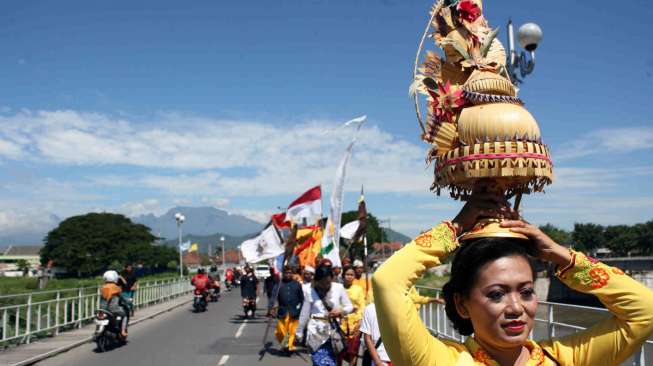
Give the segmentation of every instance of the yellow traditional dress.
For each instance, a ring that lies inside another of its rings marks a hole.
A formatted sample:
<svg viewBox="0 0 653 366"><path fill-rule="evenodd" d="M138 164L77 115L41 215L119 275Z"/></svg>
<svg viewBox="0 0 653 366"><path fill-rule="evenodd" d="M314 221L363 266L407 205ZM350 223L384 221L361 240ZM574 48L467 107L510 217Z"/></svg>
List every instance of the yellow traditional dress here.
<svg viewBox="0 0 653 366"><path fill-rule="evenodd" d="M362 317L363 312L366 305L364 290L359 286L353 283L346 291L355 309L352 313L346 315L343 319L341 326L344 332L349 336L353 335L355 331L359 328Z"/></svg>
<svg viewBox="0 0 653 366"><path fill-rule="evenodd" d="M432 297L424 296L420 295L418 291L415 286L413 286L408 290L407 295L411 300L414 304L416 309L419 310L421 306L430 303L433 299Z"/></svg>
<svg viewBox="0 0 653 366"><path fill-rule="evenodd" d="M372 287L371 280L367 278L367 274L363 274L360 279L354 278L353 283L354 285L358 285L362 290L365 298L366 304L369 304L371 301L371 295L373 290Z"/></svg>
<svg viewBox="0 0 653 366"><path fill-rule="evenodd" d="M617 268L611 267L587 257L581 253L572 251L572 261L567 267L558 269L556 275L563 283L577 291L594 295L602 302L613 315L588 329L568 336L548 340L538 343L529 340L525 345L530 351L528 366L619 365L639 348L653 330L653 292ZM458 248L455 232L450 223L444 222L418 237L390 258L375 274L373 280L377 313L383 342L390 357L395 365L408 366L499 365L470 336L464 344L433 337L422 322L407 292L426 269L441 264L441 260Z"/></svg>

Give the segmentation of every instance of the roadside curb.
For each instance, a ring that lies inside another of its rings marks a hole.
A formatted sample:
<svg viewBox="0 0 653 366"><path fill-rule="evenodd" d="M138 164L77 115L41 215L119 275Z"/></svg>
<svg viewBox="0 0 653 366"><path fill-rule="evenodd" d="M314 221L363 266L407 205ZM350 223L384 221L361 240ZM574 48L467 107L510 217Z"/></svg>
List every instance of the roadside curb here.
<svg viewBox="0 0 653 366"><path fill-rule="evenodd" d="M9 365L10 366L23 366L32 365L35 363L54 356L80 346L93 340L93 336L91 336L75 342L59 348L52 350L42 354L35 356L23 361ZM168 308L159 311L142 318L140 318L130 323L130 327L131 326L138 324L146 320L148 320L160 315L171 311L182 306L186 305L193 301L191 299L172 306Z"/></svg>

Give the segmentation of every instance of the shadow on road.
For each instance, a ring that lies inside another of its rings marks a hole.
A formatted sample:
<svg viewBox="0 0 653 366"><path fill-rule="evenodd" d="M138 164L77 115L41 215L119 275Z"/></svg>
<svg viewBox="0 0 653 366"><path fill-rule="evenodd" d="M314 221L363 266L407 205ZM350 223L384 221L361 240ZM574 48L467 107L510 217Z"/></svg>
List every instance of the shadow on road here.
<svg viewBox="0 0 653 366"><path fill-rule="evenodd" d="M288 358L293 357L297 357L308 363L309 361L305 356L308 352L304 349L299 349L294 352L290 354L278 349L272 347L273 342L266 342L263 347L259 352L259 363L264 358L266 354L277 357Z"/></svg>
<svg viewBox="0 0 653 366"><path fill-rule="evenodd" d="M230 319L230 323L235 324L241 324L247 322L245 323L252 324L263 324L267 323L267 318L259 316L255 316L254 318L246 318L242 315L236 315Z"/></svg>

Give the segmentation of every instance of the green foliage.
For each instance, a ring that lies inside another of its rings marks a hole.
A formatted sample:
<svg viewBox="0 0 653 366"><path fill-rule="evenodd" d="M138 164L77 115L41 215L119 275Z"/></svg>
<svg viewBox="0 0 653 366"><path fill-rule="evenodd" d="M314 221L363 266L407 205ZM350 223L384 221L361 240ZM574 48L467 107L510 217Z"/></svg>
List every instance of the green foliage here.
<svg viewBox="0 0 653 366"><path fill-rule="evenodd" d="M573 232L569 232L549 224L540 227L541 230L559 244L568 245L572 245L575 249L586 252L590 252L599 248L607 248L612 252L611 256L653 255L653 221L647 221L649 222L637 224L631 226L625 225L619 225L605 226L589 223L575 223Z"/></svg>
<svg viewBox="0 0 653 366"><path fill-rule="evenodd" d="M178 262L175 260L170 260L166 265L167 269L170 271L174 271L178 269Z"/></svg>
<svg viewBox="0 0 653 366"><path fill-rule="evenodd" d="M150 229L143 225L134 223L128 218L120 214L104 213L89 213L89 214L71 217L60 223L58 227L49 232L45 240L45 245L41 251L41 261L44 265L50 260L54 261L55 265L79 277L97 274L111 266L127 263L143 262L147 266L164 266L171 260L176 259L176 251L171 248L160 247L151 245L157 238L150 233Z"/></svg>
<svg viewBox="0 0 653 366"><path fill-rule="evenodd" d="M375 216L368 212L367 217L367 231L368 253L373 253L372 244L379 242L388 242L387 236L380 226L378 220ZM341 240L341 248L348 248L348 256L354 258L363 258L364 254L364 247L359 243L355 243L348 247L342 243L345 240ZM343 226L350 222L354 221L358 219L358 211L343 212L341 224Z"/></svg>
<svg viewBox="0 0 653 366"><path fill-rule="evenodd" d="M17 269L23 272L23 275L26 275L30 268L30 266L27 260L23 259L19 259L16 263Z"/></svg>
<svg viewBox="0 0 653 366"><path fill-rule="evenodd" d="M604 247L606 243L605 236L605 228L601 225L589 223L575 223L572 235L572 239L574 248L584 251L589 251Z"/></svg>
<svg viewBox="0 0 653 366"><path fill-rule="evenodd" d="M572 234L569 232L559 228L549 223L545 224L547 225L540 226L540 230L541 230L557 243L563 245L570 245L572 242Z"/></svg>

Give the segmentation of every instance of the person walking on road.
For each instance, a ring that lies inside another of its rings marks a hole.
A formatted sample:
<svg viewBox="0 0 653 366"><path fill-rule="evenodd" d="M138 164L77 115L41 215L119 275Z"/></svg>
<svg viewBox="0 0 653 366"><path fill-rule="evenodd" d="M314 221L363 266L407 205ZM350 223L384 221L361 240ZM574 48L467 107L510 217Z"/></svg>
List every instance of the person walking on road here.
<svg viewBox="0 0 653 366"><path fill-rule="evenodd" d="M364 357L363 366L393 366L383 344L381 338L377 317L375 305L372 301L364 310L360 330L363 335L368 354L372 362L367 364Z"/></svg>
<svg viewBox="0 0 653 366"><path fill-rule="evenodd" d="M304 299L298 329L302 329L306 324L307 328L306 344L310 347L311 359L314 366L336 366L336 355L333 347L340 347L342 344L332 345L332 337L337 338L340 333L339 326L337 319L352 312L353 306L342 284L332 282L333 274L331 265L322 264L316 269L315 278L308 297Z"/></svg>
<svg viewBox="0 0 653 366"><path fill-rule="evenodd" d="M366 299L366 303L370 303L371 296L372 290L371 280L366 276L364 264L360 259L356 259L353 263L355 273L354 284L358 285L363 291Z"/></svg>
<svg viewBox="0 0 653 366"><path fill-rule="evenodd" d="M294 344L295 336L299 322L299 317L304 300L302 285L293 279L293 270L289 267L284 267L283 278L278 293L278 307L277 316L278 320L275 335L277 339L280 343L284 352L290 355L295 349Z"/></svg>
<svg viewBox="0 0 653 366"><path fill-rule="evenodd" d="M258 290L258 280L254 274L253 269L249 266L245 266L245 274L241 276L240 283L241 281L241 296L243 300L243 306L246 317L250 316L250 311L252 317L254 316L256 307L256 301Z"/></svg>
<svg viewBox="0 0 653 366"><path fill-rule="evenodd" d="M355 272L353 267L345 267L342 274L343 285L354 307L353 311L344 317L341 326L342 329L347 338L348 348L340 357L339 362L341 364L343 360L347 360L350 365L356 365L357 361L360 344L360 333L359 328L366 302L364 292L362 288L356 284L354 284Z"/></svg>
<svg viewBox="0 0 653 366"><path fill-rule="evenodd" d="M276 299L276 296L278 292L279 283L279 279L278 275L272 267L269 270L269 275L264 281L264 291L267 297L268 302L267 303L267 311L266 316L271 318L272 314L272 310L274 307Z"/></svg>

